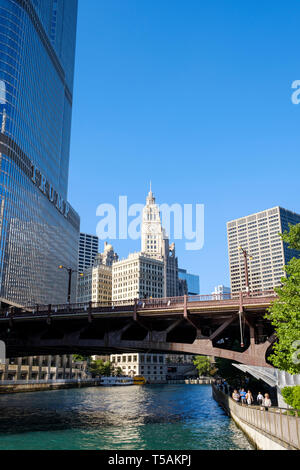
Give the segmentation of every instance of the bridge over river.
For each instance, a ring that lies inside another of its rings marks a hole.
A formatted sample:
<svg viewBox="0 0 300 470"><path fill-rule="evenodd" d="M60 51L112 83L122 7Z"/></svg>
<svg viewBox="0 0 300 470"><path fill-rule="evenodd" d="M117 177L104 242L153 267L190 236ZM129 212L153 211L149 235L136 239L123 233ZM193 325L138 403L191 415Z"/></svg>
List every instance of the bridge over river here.
<svg viewBox="0 0 300 470"><path fill-rule="evenodd" d="M273 290L249 294L213 296L189 296L159 299L137 300L125 303L95 304L72 304L23 307L1 299L0 320L0 339L6 343L8 357L81 353L87 355L121 352L147 352L197 354L226 358L246 365L269 366L266 359L275 337L271 324L264 318L268 308L277 297Z"/></svg>

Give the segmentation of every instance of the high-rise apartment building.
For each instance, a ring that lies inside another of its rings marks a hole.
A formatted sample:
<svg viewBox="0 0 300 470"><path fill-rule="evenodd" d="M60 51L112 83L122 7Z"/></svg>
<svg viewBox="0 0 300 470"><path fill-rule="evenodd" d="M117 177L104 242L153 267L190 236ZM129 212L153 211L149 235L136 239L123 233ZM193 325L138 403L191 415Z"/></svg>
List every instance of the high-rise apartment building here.
<svg viewBox="0 0 300 470"><path fill-rule="evenodd" d="M270 209L235 220L231 221L227 223L229 257L231 281L231 290L233 294L246 290L246 280L244 259L244 255L241 249L246 250L248 256L247 260L249 276L249 288L251 292L266 290L270 290L281 284L281 279L285 274L283 267L294 257L299 257L299 252L289 249L287 245L283 242L279 234L288 229L288 224L295 224L300 223L300 215L279 207L275 207Z"/></svg>
<svg viewBox="0 0 300 470"><path fill-rule="evenodd" d="M96 236L83 233L80 233L79 245L78 258L78 272L82 272L87 269L93 267L94 262L99 250L99 238Z"/></svg>
<svg viewBox="0 0 300 470"><path fill-rule="evenodd" d="M20 304L49 303L64 303L66 298L67 272L58 270L59 265L77 269L80 218L67 201L70 137L77 14L77 0L0 0L0 220L0 293L2 297ZM75 295L75 277L71 296Z"/></svg>

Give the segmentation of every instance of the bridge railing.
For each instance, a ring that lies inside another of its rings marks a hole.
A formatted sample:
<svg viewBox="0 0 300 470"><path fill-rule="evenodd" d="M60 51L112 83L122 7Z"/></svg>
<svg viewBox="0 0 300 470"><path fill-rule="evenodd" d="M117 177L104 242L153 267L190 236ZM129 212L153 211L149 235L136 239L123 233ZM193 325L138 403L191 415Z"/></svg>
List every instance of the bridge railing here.
<svg viewBox="0 0 300 470"><path fill-rule="evenodd" d="M18 308L4 309L0 310L0 318L6 318L36 316L43 316L64 314L89 312L91 310L97 310L97 312L113 312L116 308L119 311L133 310L136 302L137 309L164 309L183 306L186 301L187 304L205 302L214 304L220 302L236 304L242 299L243 303L256 303L259 298L269 299L271 300L276 298L276 293L272 290L265 291L253 292L238 294L220 294L198 295L162 298L154 298L140 299L136 301L132 300L105 302L89 302L81 303L61 304L26 306L23 310Z"/></svg>
<svg viewBox="0 0 300 470"><path fill-rule="evenodd" d="M192 295L188 296L188 302L205 302L229 300L233 300L231 299L233 298L231 294L212 294L208 295Z"/></svg>
<svg viewBox="0 0 300 470"><path fill-rule="evenodd" d="M203 301L207 302L216 301L226 301L230 300L237 301L239 300L242 293L242 298L247 300L260 298L271 297L276 297L276 293L272 290L267 290L263 291L257 291L246 293L248 292L236 293L215 293L208 295L194 295L188 296L188 302L199 302Z"/></svg>
<svg viewBox="0 0 300 470"><path fill-rule="evenodd" d="M276 297L277 295L273 289L269 290L257 291L255 291L247 293L243 293L243 297L251 298L264 297Z"/></svg>
<svg viewBox="0 0 300 470"><path fill-rule="evenodd" d="M213 303L218 302L227 302L231 301L233 304L240 302L240 294L220 294L198 295L192 295L186 296L187 303L200 302L209 302ZM162 308L173 307L177 305L182 305L185 301L185 296L179 297L174 297L155 299L146 299L138 301L138 307L143 308ZM243 301L247 300L248 303L256 303L258 298L276 298L275 290L270 290L245 293L247 292L242 293Z"/></svg>
<svg viewBox="0 0 300 470"><path fill-rule="evenodd" d="M184 298L183 296L181 297L160 298L147 299L141 300L138 301L138 308L165 308L180 304L180 305L184 303Z"/></svg>

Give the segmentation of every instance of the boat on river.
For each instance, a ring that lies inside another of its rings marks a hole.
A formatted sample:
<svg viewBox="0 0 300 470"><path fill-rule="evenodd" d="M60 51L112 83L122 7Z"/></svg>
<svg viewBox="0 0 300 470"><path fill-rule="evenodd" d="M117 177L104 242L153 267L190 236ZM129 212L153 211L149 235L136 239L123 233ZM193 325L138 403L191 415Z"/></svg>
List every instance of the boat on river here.
<svg viewBox="0 0 300 470"><path fill-rule="evenodd" d="M132 377L126 376L112 376L108 377L102 377L100 381L100 385L103 386L119 386L138 385L142 385L146 384L146 379L142 376L136 376Z"/></svg>
<svg viewBox="0 0 300 470"><path fill-rule="evenodd" d="M132 377L124 376L118 376L120 377L113 376L109 376L111 377L102 377L100 381L100 385L103 386L125 386L134 385L134 381Z"/></svg>
<svg viewBox="0 0 300 470"><path fill-rule="evenodd" d="M145 378L146 377L140 376L135 376L133 377L134 385L145 385L147 382Z"/></svg>

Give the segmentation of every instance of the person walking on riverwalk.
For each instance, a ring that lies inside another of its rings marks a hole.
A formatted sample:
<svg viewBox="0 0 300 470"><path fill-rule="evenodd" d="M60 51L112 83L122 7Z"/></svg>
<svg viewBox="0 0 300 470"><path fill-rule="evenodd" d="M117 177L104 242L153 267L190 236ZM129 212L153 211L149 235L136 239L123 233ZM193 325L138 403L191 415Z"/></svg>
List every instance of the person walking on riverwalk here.
<svg viewBox="0 0 300 470"><path fill-rule="evenodd" d="M251 392L249 389L246 395L247 404L250 405L252 405L253 401L253 397Z"/></svg>
<svg viewBox="0 0 300 470"><path fill-rule="evenodd" d="M266 393L263 400L262 405L264 406L266 411L268 411L269 407L273 406L272 405L269 395L269 394Z"/></svg>
<svg viewBox="0 0 300 470"><path fill-rule="evenodd" d="M245 388L243 388L240 393L241 400L242 404L245 404L246 402L246 393L244 389Z"/></svg>
<svg viewBox="0 0 300 470"><path fill-rule="evenodd" d="M235 389L232 395L232 399L237 402L239 402L240 396L240 395L236 389Z"/></svg>
<svg viewBox="0 0 300 470"><path fill-rule="evenodd" d="M262 394L261 393L260 391L257 396L257 403L258 405L262 405L262 403L264 398Z"/></svg>

